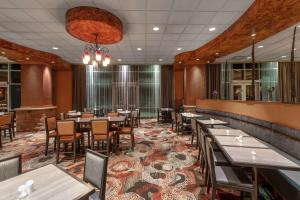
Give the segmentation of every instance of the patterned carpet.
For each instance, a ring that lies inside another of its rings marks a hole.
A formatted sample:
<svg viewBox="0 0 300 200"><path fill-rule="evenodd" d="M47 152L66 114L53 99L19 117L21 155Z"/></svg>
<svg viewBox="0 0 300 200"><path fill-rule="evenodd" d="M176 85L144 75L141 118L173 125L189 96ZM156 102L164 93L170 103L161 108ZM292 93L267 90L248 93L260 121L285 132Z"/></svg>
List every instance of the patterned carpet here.
<svg viewBox="0 0 300 200"><path fill-rule="evenodd" d="M190 136L177 136L176 132L172 132L169 124L157 124L155 120L142 120L140 127L135 129L135 137L136 145L134 151L124 149L117 154L112 154L109 158L107 184L106 199L111 200L161 200L183 200L210 199L210 196L206 194L206 188L202 186L203 177L199 172L199 165L196 160L197 152L196 148L190 145ZM7 153L14 151L22 153L23 163L23 171L26 171L55 162L55 155L53 151L53 145L50 145L48 156L44 156L44 149L45 137L44 132L38 132L36 133L18 133L15 140L11 143L7 138L3 139L3 147L0 151L0 156ZM59 165L66 169L72 174L82 179L83 165L83 156L79 157L74 164L71 156L61 154L62 161ZM219 191L219 199L239 199L238 196ZM121 145L126 146L130 138L123 138Z"/></svg>

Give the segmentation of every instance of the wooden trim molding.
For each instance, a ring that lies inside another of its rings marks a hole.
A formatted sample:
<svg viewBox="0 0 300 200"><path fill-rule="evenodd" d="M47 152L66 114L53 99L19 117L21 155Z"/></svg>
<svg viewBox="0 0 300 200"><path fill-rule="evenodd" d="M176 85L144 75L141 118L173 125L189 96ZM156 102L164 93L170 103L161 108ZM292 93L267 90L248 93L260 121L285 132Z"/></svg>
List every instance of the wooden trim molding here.
<svg viewBox="0 0 300 200"><path fill-rule="evenodd" d="M218 57L222 57L245 48L251 45L252 41L251 35L254 29L256 34L255 38L255 42L261 41L285 29L294 25L300 21L300 0L256 0L248 9L237 21L221 34L217 37L196 50L182 53L175 56L175 63L189 64L189 65L205 63L209 61L212 62Z"/></svg>

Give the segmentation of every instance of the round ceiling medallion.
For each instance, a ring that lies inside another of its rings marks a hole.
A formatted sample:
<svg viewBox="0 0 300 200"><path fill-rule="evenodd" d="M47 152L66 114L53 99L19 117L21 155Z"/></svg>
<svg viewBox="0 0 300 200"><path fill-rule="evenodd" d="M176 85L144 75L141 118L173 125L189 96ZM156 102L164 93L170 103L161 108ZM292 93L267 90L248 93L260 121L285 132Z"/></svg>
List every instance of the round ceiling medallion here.
<svg viewBox="0 0 300 200"><path fill-rule="evenodd" d="M122 23L120 19L111 13L103 9L92 7L80 6L82 7L76 7L68 10L66 14L66 28L69 34L79 39L90 43L111 44L116 43L122 40L123 34ZM96 34L98 37L96 42Z"/></svg>

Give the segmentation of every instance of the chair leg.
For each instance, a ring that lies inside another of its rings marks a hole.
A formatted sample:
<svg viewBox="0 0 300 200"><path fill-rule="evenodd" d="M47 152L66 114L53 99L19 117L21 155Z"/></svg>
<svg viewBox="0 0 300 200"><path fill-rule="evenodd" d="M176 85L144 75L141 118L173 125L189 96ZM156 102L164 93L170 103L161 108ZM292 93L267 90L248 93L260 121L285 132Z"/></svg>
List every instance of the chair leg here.
<svg viewBox="0 0 300 200"><path fill-rule="evenodd" d="M216 190L215 186L212 186L212 191L211 200L215 200L216 194Z"/></svg>
<svg viewBox="0 0 300 200"><path fill-rule="evenodd" d="M60 140L58 137L57 142L57 146L56 159L56 164L58 164L59 160L60 146Z"/></svg>
<svg viewBox="0 0 300 200"><path fill-rule="evenodd" d="M206 190L207 194L209 194L210 190L211 182L210 176L208 173L207 182L207 192Z"/></svg>
<svg viewBox="0 0 300 200"><path fill-rule="evenodd" d="M45 156L47 156L49 143L49 137L47 134L46 138L45 151Z"/></svg>
<svg viewBox="0 0 300 200"><path fill-rule="evenodd" d="M2 130L0 130L0 148L2 148Z"/></svg>
<svg viewBox="0 0 300 200"><path fill-rule="evenodd" d="M111 139L109 136L107 139L107 145L106 143L107 146L106 147L107 151L106 152L108 157L110 153L110 147Z"/></svg>
<svg viewBox="0 0 300 200"><path fill-rule="evenodd" d="M134 133L131 133L131 141L132 147L131 148L133 152L135 144L134 141Z"/></svg>
<svg viewBox="0 0 300 200"><path fill-rule="evenodd" d="M8 130L11 143L13 141L11 129L10 128Z"/></svg>
<svg viewBox="0 0 300 200"><path fill-rule="evenodd" d="M194 135L194 133L192 133L191 144L192 145L193 145Z"/></svg>
<svg viewBox="0 0 300 200"><path fill-rule="evenodd" d="M90 137L90 131L87 132L88 140L88 148L91 148Z"/></svg>
<svg viewBox="0 0 300 200"><path fill-rule="evenodd" d="M73 142L74 144L73 152L74 158L74 164L76 161L76 157L77 145L77 141L75 138Z"/></svg>
<svg viewBox="0 0 300 200"><path fill-rule="evenodd" d="M56 144L57 137L54 137L54 153L56 150L57 142Z"/></svg>

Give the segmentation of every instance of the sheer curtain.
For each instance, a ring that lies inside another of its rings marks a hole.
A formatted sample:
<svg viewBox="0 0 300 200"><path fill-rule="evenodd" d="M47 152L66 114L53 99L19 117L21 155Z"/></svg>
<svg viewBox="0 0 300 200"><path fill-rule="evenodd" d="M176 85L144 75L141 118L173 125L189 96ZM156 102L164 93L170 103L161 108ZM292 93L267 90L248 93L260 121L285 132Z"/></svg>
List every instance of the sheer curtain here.
<svg viewBox="0 0 300 200"><path fill-rule="evenodd" d="M218 99L220 98L221 86L221 65L219 64L208 64L206 65L207 81L207 98L210 99Z"/></svg>
<svg viewBox="0 0 300 200"><path fill-rule="evenodd" d="M115 110L119 108L131 110L138 108L141 110L141 117L155 117L156 109L160 107L160 87L161 67L158 65L144 65L140 66L128 65L119 65L117 66L113 66L106 68L100 67L102 68L95 69L91 66L87 67L86 79L87 91L87 105L89 109L101 110L105 113L111 110Z"/></svg>

